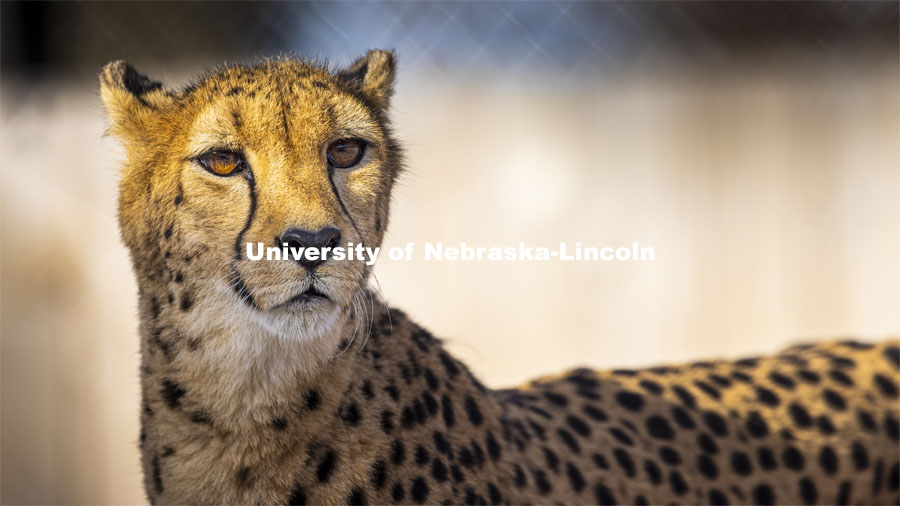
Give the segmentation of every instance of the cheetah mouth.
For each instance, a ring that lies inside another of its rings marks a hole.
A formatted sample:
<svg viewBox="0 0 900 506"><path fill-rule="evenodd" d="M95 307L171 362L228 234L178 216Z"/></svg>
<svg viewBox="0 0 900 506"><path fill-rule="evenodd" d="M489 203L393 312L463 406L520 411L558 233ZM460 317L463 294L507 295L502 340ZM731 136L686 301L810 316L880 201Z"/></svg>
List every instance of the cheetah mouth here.
<svg viewBox="0 0 900 506"><path fill-rule="evenodd" d="M315 288L316 287L311 286L304 291L296 295L282 304L280 304L285 306L297 304L303 305L322 301L330 301L331 299L326 295Z"/></svg>

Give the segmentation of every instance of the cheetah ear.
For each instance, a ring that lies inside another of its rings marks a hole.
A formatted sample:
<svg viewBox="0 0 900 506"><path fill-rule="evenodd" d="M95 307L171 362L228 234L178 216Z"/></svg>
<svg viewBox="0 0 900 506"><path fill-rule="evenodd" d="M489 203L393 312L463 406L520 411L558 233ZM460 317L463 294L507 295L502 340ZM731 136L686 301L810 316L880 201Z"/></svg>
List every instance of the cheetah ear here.
<svg viewBox="0 0 900 506"><path fill-rule="evenodd" d="M357 88L371 100L381 109L387 109L393 90L396 62L394 51L378 50L369 50L366 55L360 58L347 68L338 72L337 76Z"/></svg>
<svg viewBox="0 0 900 506"><path fill-rule="evenodd" d="M160 82L153 81L138 72L126 62L119 60L107 64L100 73L100 94L110 122L110 132L127 141L138 141L145 138L157 120L160 112L175 101L173 97Z"/></svg>

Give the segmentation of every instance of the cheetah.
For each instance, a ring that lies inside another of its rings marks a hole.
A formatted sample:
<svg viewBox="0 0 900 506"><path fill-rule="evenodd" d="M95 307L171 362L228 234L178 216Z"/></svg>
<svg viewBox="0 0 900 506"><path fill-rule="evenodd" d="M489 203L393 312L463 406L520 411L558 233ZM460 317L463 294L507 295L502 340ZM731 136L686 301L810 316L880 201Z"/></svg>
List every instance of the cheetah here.
<svg viewBox="0 0 900 506"><path fill-rule="evenodd" d="M125 146L117 210L122 238L129 251L138 284L142 398L140 444L145 491L152 504L862 504L898 502L900 339L875 344L848 340L793 347L775 355L737 360L714 360L633 370L594 371L582 368L512 389L488 390L440 341L397 309L387 307L368 286L370 267L360 261L250 262L245 255L245 243L315 247L353 242L378 247L388 225L390 193L403 165L401 149L391 130L388 114L395 72L395 54L375 49L344 69L289 57L215 69L181 90L168 89L120 60L106 65L100 75L100 88L111 131Z"/></svg>

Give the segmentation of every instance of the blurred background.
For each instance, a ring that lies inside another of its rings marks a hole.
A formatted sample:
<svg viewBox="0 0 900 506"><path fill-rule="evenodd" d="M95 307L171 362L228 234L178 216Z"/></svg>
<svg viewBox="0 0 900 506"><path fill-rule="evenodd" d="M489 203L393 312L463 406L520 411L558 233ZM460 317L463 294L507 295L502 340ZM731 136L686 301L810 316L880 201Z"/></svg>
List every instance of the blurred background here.
<svg viewBox="0 0 900 506"><path fill-rule="evenodd" d="M206 66L292 52L347 64L370 48L395 48L401 62L393 118L408 153L408 171L396 191L386 247L424 241L494 245L580 243L597 246L639 243L656 248L654 263L516 263L382 262L375 272L386 298L436 333L491 386L504 386L578 364L607 367L770 352L796 341L849 335L872 339L900 332L900 86L897 2L316 3L4 2L0 6L0 100L2 307L2 449L0 499L5 504L89 503L144 504L139 472L136 289L116 225L117 169L123 154L115 139L107 137L95 79L102 64L121 57L170 86L182 85Z"/></svg>

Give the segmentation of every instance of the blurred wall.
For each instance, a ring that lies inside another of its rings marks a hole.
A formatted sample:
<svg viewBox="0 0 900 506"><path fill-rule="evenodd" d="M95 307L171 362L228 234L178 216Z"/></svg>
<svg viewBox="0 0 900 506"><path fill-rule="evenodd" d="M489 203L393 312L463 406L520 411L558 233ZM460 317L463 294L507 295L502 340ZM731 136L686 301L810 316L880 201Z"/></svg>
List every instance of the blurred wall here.
<svg viewBox="0 0 900 506"><path fill-rule="evenodd" d="M143 504L137 452L138 412L136 290L115 221L117 169L123 155L115 140L104 136L105 123L97 95L95 73L105 61L124 57L155 77L182 85L202 66L289 50L346 63L369 47L395 47L401 60L393 118L407 150L408 170L396 191L386 247L424 241L494 245L580 243L591 245L643 243L657 249L653 263L515 263L381 262L375 273L385 298L434 331L491 386L503 386L577 364L610 367L766 352L801 339L852 335L873 338L900 331L900 74L897 43L898 9L896 2L826 3L348 3L85 3L1 4L0 150L2 154L0 292L2 419L0 499L4 504Z"/></svg>

